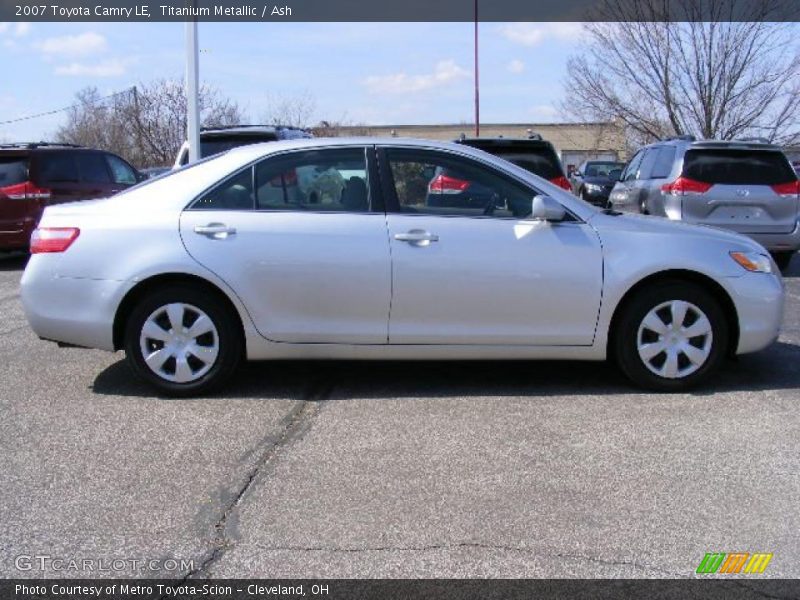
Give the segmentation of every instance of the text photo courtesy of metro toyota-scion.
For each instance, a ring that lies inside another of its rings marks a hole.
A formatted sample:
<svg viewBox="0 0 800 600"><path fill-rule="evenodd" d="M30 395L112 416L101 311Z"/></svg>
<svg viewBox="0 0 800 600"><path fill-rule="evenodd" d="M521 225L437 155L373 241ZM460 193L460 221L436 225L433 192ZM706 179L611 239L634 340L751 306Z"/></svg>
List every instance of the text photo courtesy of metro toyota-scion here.
<svg viewBox="0 0 800 600"><path fill-rule="evenodd" d="M42 5L24 1L0 9L0 235L0 598L651 598L800 598L800 411L800 30L797 3L780 0L553 1L481 0L391 3L295 1L286 3L74 0Z"/></svg>

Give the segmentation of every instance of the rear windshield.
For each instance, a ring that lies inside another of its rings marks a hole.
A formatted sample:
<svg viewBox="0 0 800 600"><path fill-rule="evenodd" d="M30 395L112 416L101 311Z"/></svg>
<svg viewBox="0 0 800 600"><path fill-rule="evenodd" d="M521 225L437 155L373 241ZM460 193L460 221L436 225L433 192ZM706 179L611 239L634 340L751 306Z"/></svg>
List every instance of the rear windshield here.
<svg viewBox="0 0 800 600"><path fill-rule="evenodd" d="M557 157L553 151L548 148L536 149L532 149L523 151L488 147L482 149L488 152L506 160L528 171L546 179L551 180L563 176L563 171Z"/></svg>
<svg viewBox="0 0 800 600"><path fill-rule="evenodd" d="M0 187L5 187L11 185L18 184L27 181L28 175L28 161L26 158L14 157L0 157Z"/></svg>
<svg viewBox="0 0 800 600"><path fill-rule="evenodd" d="M229 137L217 137L202 139L200 145L202 158L207 157L224 152L237 147L258 143L275 141L278 137L273 134L258 135Z"/></svg>
<svg viewBox="0 0 800 600"><path fill-rule="evenodd" d="M698 181L715 184L751 185L773 185L791 181L797 178L786 157L780 152L775 151L717 150L701 149L703 150L688 150L684 158L683 176Z"/></svg>
<svg viewBox="0 0 800 600"><path fill-rule="evenodd" d="M608 177L610 172L616 170L621 171L626 164L621 162L602 161L593 161L586 164L584 176L589 177Z"/></svg>

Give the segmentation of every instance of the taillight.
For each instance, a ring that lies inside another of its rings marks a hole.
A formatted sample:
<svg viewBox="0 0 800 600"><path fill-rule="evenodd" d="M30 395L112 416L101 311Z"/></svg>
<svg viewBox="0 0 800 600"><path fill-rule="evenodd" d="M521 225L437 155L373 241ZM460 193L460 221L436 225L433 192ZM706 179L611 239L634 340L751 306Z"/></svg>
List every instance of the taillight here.
<svg viewBox="0 0 800 600"><path fill-rule="evenodd" d="M42 253L58 253L66 251L79 235L81 231L77 228L55 227L36 228L31 235L30 246L30 250L31 254Z"/></svg>
<svg viewBox="0 0 800 600"><path fill-rule="evenodd" d="M550 182L568 191L571 191L571 185L569 181L565 176L562 175L557 177L550 180Z"/></svg>
<svg viewBox="0 0 800 600"><path fill-rule="evenodd" d="M0 188L0 192L11 199L20 200L49 199L51 195L51 190L44 188L40 188L31 182L27 181L22 183L12 185Z"/></svg>
<svg viewBox="0 0 800 600"><path fill-rule="evenodd" d="M711 188L713 184L694 180L684 177L680 177L674 181L661 186L662 193L674 195L697 195L705 193Z"/></svg>
<svg viewBox="0 0 800 600"><path fill-rule="evenodd" d="M800 195L800 180L780 184L772 185L771 188L775 193L784 198L793 198Z"/></svg>
<svg viewBox="0 0 800 600"><path fill-rule="evenodd" d="M470 183L471 182L440 174L429 182L429 193L436 193L449 194L463 192L469 187Z"/></svg>

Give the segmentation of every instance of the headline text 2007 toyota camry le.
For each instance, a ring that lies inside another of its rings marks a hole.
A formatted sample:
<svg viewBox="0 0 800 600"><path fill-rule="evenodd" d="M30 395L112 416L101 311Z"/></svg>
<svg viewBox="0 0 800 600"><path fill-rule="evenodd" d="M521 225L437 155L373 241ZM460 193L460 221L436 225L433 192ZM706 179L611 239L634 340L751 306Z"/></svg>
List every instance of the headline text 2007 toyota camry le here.
<svg viewBox="0 0 800 600"><path fill-rule="evenodd" d="M707 378L728 355L750 353L766 347L777 338L783 311L784 285L768 253L756 242L732 232L598 209L513 164L463 145L418 140L339 139L286 141L242 147L144 183L112 198L48 207L31 239L32 257L22 278L22 299L31 328L43 339L112 351L124 349L133 370L168 396L206 393L226 381L243 359L614 359L633 383L656 390L682 390Z"/></svg>

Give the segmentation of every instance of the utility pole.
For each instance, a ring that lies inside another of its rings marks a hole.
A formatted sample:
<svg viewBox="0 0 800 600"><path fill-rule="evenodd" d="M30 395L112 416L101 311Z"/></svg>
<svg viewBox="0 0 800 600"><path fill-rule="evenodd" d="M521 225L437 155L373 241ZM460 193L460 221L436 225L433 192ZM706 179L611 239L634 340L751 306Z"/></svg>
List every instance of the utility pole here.
<svg viewBox="0 0 800 600"><path fill-rule="evenodd" d="M478 0L474 0L474 87L475 85L474 94L475 122L475 136L479 138L480 132L480 118L479 85L479 57L478 34Z"/></svg>
<svg viewBox="0 0 800 600"><path fill-rule="evenodd" d="M187 138L189 145L189 164L197 161L200 157L200 131L199 108L199 62L198 39L198 27L197 20L186 21L186 80L187 110Z"/></svg>

